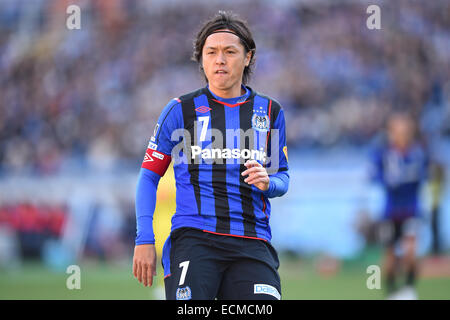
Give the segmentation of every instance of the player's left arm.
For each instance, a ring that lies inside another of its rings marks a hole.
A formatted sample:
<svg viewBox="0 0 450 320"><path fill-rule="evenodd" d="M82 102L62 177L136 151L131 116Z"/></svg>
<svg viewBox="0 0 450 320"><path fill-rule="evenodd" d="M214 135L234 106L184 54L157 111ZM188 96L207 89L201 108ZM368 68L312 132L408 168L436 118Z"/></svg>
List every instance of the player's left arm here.
<svg viewBox="0 0 450 320"><path fill-rule="evenodd" d="M275 170L275 173L269 174L266 167L262 165L255 160L248 160L245 164L247 169L241 173L244 176L249 175L244 181L250 185L254 185L259 189L269 198L278 197L283 195L287 192L289 185L288 160L287 153L286 138L285 119L283 109L280 107L275 119L273 122L271 138L277 138L277 143L273 144L277 147L274 151L274 156L276 157L271 156L271 170ZM269 148L273 145L269 144Z"/></svg>

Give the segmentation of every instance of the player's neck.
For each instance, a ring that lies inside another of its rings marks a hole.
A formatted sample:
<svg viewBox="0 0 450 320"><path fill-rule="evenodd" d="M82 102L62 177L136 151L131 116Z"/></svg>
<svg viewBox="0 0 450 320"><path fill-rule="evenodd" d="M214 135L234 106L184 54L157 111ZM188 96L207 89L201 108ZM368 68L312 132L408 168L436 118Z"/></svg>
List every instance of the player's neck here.
<svg viewBox="0 0 450 320"><path fill-rule="evenodd" d="M221 98L226 99L234 98L238 97L242 95L246 92L241 83L239 83L239 84L227 89L220 89L216 88L210 84L209 85L209 90L215 95Z"/></svg>

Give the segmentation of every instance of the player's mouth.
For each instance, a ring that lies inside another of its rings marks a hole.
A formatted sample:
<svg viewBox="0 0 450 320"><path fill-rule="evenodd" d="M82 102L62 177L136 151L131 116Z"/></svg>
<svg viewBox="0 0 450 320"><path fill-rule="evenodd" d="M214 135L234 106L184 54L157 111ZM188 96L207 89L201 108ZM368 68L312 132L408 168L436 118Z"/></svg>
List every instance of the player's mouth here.
<svg viewBox="0 0 450 320"><path fill-rule="evenodd" d="M229 73L224 70L218 70L214 73L219 74L226 74Z"/></svg>

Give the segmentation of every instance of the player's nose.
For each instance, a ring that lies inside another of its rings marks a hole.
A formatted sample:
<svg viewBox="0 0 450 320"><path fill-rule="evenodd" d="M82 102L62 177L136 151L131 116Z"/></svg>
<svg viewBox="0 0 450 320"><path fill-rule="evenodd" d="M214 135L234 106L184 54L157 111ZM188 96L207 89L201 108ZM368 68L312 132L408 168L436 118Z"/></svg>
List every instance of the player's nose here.
<svg viewBox="0 0 450 320"><path fill-rule="evenodd" d="M225 64L226 62L225 56L224 53L223 53L219 51L217 55L216 56L216 64Z"/></svg>

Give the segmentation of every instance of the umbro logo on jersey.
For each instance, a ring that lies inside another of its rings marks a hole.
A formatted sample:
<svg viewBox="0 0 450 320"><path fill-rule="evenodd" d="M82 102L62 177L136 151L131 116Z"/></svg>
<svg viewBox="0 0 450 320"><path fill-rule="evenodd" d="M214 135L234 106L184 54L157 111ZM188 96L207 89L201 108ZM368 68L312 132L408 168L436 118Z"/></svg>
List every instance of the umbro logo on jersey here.
<svg viewBox="0 0 450 320"><path fill-rule="evenodd" d="M201 113L205 113L211 110L211 108L206 106L201 106L197 108L194 110Z"/></svg>
<svg viewBox="0 0 450 320"><path fill-rule="evenodd" d="M147 153L146 152L143 162L150 162L155 160Z"/></svg>

